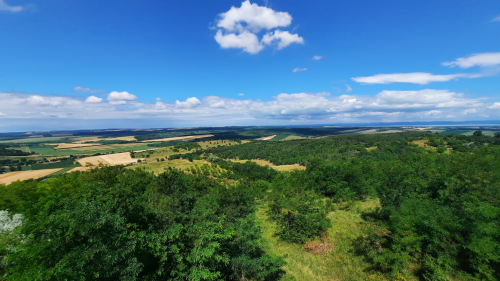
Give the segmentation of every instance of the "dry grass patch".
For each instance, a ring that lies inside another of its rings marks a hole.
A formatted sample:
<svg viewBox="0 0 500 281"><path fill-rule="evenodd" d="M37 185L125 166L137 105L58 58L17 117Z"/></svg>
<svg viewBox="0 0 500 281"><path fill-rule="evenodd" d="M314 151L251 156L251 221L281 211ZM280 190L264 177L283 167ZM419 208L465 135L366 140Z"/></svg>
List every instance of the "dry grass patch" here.
<svg viewBox="0 0 500 281"><path fill-rule="evenodd" d="M88 165L98 166L99 164L108 165L125 165L133 163L137 163L137 159L132 159L129 152L124 152L126 153L121 153L105 155L89 157L84 158L77 160L84 167Z"/></svg>
<svg viewBox="0 0 500 281"><path fill-rule="evenodd" d="M421 147L427 147L427 143L430 141L428 140L423 139L425 140L417 140L410 143L412 143L416 144Z"/></svg>
<svg viewBox="0 0 500 281"><path fill-rule="evenodd" d="M284 141L297 140L308 139L305 137L293 135L291 135L287 137L283 139L279 140L280 141Z"/></svg>
<svg viewBox="0 0 500 281"><path fill-rule="evenodd" d="M150 172L157 174L164 173L165 169L170 167L178 169L184 171L187 169L191 169L191 167L195 167L197 164L200 168L204 164L210 165L210 163L206 161L202 160L194 160L191 162L185 159L168 160L164 161L157 162L155 159L151 159L150 162L143 163L135 166L128 167L133 169L138 168L142 168Z"/></svg>
<svg viewBox="0 0 500 281"><path fill-rule="evenodd" d="M136 143L127 143L123 144L119 144L103 145L99 145L87 146L72 148L72 150L87 152L97 151L106 150L111 150L120 148L135 147L140 146L140 144Z"/></svg>
<svg viewBox="0 0 500 281"><path fill-rule="evenodd" d="M84 172L90 169L90 167L76 167L64 173L69 173L77 171Z"/></svg>
<svg viewBox="0 0 500 281"><path fill-rule="evenodd" d="M57 145L53 148L56 149L69 149L81 147L94 146L101 145L97 143L57 143L55 144L48 144L51 145Z"/></svg>
<svg viewBox="0 0 500 281"><path fill-rule="evenodd" d="M41 170L25 171L10 172L5 174L0 174L0 184L5 184L7 185L15 181L20 180L37 179L51 174L63 169L59 168L56 168L58 169L45 169Z"/></svg>
<svg viewBox="0 0 500 281"><path fill-rule="evenodd" d="M250 160L251 161L254 162L259 165L264 166L268 166L278 171L283 171L300 170L304 170L307 168L304 166L302 166L298 164L288 165L275 165L267 160L255 159ZM230 160L233 162L244 163L248 161L250 161L248 160Z"/></svg>
<svg viewBox="0 0 500 281"><path fill-rule="evenodd" d="M255 139L257 140L270 140L277 136L278 135L271 135L273 136L268 136L260 138Z"/></svg>
<svg viewBox="0 0 500 281"><path fill-rule="evenodd" d="M200 138L211 137L215 135L193 135L191 136L185 136L177 137L165 138L159 139L147 140L141 141L144 142L155 142L170 141L177 140L194 139Z"/></svg>

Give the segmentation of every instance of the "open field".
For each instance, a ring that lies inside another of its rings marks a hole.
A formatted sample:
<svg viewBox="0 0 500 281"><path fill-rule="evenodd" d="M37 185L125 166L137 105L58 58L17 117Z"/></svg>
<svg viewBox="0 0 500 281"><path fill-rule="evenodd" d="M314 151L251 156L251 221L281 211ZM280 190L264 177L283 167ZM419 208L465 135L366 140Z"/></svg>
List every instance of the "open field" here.
<svg viewBox="0 0 500 281"><path fill-rule="evenodd" d="M85 167L88 163L89 164L96 166L100 164L109 165L125 165L133 163L137 163L137 159L132 159L129 152L124 152L126 153L121 153L113 154L98 156L88 157L77 160L81 165Z"/></svg>
<svg viewBox="0 0 500 281"><path fill-rule="evenodd" d="M378 134L391 133L395 133L404 132L401 130L392 130L379 131L379 129L367 129L369 130L364 130L356 132L353 133L358 134Z"/></svg>
<svg viewBox="0 0 500 281"><path fill-rule="evenodd" d="M363 256L356 255L352 250L355 241L366 232L365 228L366 222L362 219L361 212L357 211L356 207L349 210L337 210L329 213L328 217L331 219L333 227L329 228L326 235L328 242L333 244L332 249L328 253L321 255L315 255L306 251L303 245L280 241L275 234L278 228L275 222L269 220L266 211L268 210L266 206L259 206L257 213L258 222L262 229L264 243L268 245L267 253L280 256L287 254L286 260L287 264L283 269L287 272L282 280L287 281L297 280L320 281L353 280L388 280L379 276L373 276L374 273L370 271L371 264L366 262ZM369 210L379 206L377 200L371 200L364 202L357 202L360 211Z"/></svg>
<svg viewBox="0 0 500 281"><path fill-rule="evenodd" d="M64 149L75 148L91 146L96 146L101 144L98 143L56 143L52 145L57 145L53 148L58 149Z"/></svg>
<svg viewBox="0 0 500 281"><path fill-rule="evenodd" d="M141 146L145 146L135 143L125 143L123 144L116 144L104 145L100 145L86 146L73 148L73 150L81 151L86 152L93 152L103 150L110 150L124 148L128 148L136 146L136 147Z"/></svg>
<svg viewBox="0 0 500 281"><path fill-rule="evenodd" d="M250 160L230 160L233 162L244 163L248 161L252 161L261 166L265 166L267 165L272 168L278 171L283 171L300 170L304 170L307 168L304 166L302 166L298 164L288 165L275 165L270 162L266 160L254 159Z"/></svg>
<svg viewBox="0 0 500 281"><path fill-rule="evenodd" d="M66 173L70 173L75 171L79 171L83 172L88 170L91 168L87 167L76 167L70 170L65 172Z"/></svg>
<svg viewBox="0 0 500 281"><path fill-rule="evenodd" d="M108 141L117 140L132 141L136 141L135 137L133 136L126 136L122 137L106 138L89 137L88 139L80 140L73 142L74 143L78 143L95 142L104 140Z"/></svg>
<svg viewBox="0 0 500 281"><path fill-rule="evenodd" d="M141 141L144 142L155 142L168 141L179 140L194 139L201 138L212 137L215 135L208 134L206 135L197 135L185 136L177 137L165 138L159 139L147 140Z"/></svg>
<svg viewBox="0 0 500 281"><path fill-rule="evenodd" d="M150 159L149 162L128 167L132 169L139 168L143 168L147 171L152 172L156 174L159 174L164 172L166 168L170 167L182 170L184 171L187 168L195 167L196 165L201 166L204 164L211 164L204 160L194 160L191 162L185 159L180 159L158 162L154 159Z"/></svg>
<svg viewBox="0 0 500 281"><path fill-rule="evenodd" d="M259 138L255 139L257 140L270 140L277 136L278 135L274 135L265 137Z"/></svg>
<svg viewBox="0 0 500 281"><path fill-rule="evenodd" d="M289 135L291 136L287 136L287 137L280 140L278 141L286 141L295 140L308 139L305 137L294 135Z"/></svg>
<svg viewBox="0 0 500 281"><path fill-rule="evenodd" d="M24 152L29 152L27 153L31 152L29 148L30 147L25 146L21 146L23 147L8 147L8 149L20 150Z"/></svg>
<svg viewBox="0 0 500 281"><path fill-rule="evenodd" d="M40 170L26 171L22 171L12 172L4 174L0 174L0 184L5 184L7 185L15 181L20 180L36 179L49 175L58 171L62 169L60 168L56 169L48 169Z"/></svg>

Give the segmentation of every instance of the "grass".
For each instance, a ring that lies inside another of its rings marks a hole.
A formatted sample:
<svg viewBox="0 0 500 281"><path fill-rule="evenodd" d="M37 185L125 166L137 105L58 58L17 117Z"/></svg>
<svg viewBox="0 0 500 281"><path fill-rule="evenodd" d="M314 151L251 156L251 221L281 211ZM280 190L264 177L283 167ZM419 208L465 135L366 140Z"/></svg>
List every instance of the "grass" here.
<svg viewBox="0 0 500 281"><path fill-rule="evenodd" d="M0 141L0 143L31 143L50 142L62 142L62 140L68 138L63 136L61 137L43 137L25 138L12 140L8 140Z"/></svg>
<svg viewBox="0 0 500 281"><path fill-rule="evenodd" d="M280 134L269 140L272 141L279 141L284 139L292 135L289 133L285 133L287 134Z"/></svg>
<svg viewBox="0 0 500 281"><path fill-rule="evenodd" d="M357 202L355 207L350 210L338 210L331 212L328 216L332 222L332 227L328 229L326 234L330 243L333 243L334 247L329 253L316 256L306 251L302 245L284 242L279 240L279 237L275 236L277 229L277 225L273 222L269 220L266 214L267 206L260 206L257 212L257 217L263 232L263 240L267 247L267 254L282 256L287 255L285 259L288 264L283 268L287 273L282 280L289 281L305 281L364 280L373 280L373 275L379 275L369 270L371 264L367 263L364 258L353 253L353 244L355 240L365 233L365 222L361 216L361 212L374 208L378 206L378 200L369 200L365 202ZM381 276L377 276L377 280L386 280Z"/></svg>
<svg viewBox="0 0 500 281"><path fill-rule="evenodd" d="M164 172L166 168L170 167L180 169L184 171L186 168L190 168L196 165L200 167L204 164L210 164L209 162L202 160L193 160L193 162L183 159L170 160L170 161L157 162L154 158L152 159L148 162L144 164L139 164L126 167L131 169L142 168L146 170L146 171L156 173L154 174L159 174Z"/></svg>
<svg viewBox="0 0 500 281"><path fill-rule="evenodd" d="M9 149L20 150L24 152L29 152L27 153L31 152L29 148L30 147L24 146L20 147L10 147L6 148Z"/></svg>
<svg viewBox="0 0 500 281"><path fill-rule="evenodd" d="M290 135L284 138L279 140L280 141L284 141L297 140L308 139L305 137L294 135Z"/></svg>
<svg viewBox="0 0 500 281"><path fill-rule="evenodd" d="M261 166L266 166L266 165L278 171L290 171L298 169L299 170L304 170L307 168L304 166L302 166L298 164L288 165L275 165L272 163L266 160L257 159L253 159L249 161L251 161ZM250 160L229 160L233 162L244 163Z"/></svg>

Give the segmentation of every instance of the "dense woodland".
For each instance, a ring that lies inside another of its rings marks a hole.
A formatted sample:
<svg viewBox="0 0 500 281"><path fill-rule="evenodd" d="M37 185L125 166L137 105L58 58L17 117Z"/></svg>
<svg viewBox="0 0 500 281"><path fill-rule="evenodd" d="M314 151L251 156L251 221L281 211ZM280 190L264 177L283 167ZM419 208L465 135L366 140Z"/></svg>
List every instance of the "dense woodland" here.
<svg viewBox="0 0 500 281"><path fill-rule="evenodd" d="M266 210L267 218L278 226L275 235L283 242L301 245L320 239L328 229L337 227L328 216L334 209L352 209L356 202L377 199L380 206L362 213L364 234L353 241L350 251L371 264L362 270L386 280L500 280L500 136L488 137L478 133L472 136L454 135L443 136L427 132L406 132L393 134L361 135L343 135L316 139L280 142L258 141L203 150L192 144L180 144L176 149L196 150L192 153L172 155L169 161L178 158L209 161L205 168L186 171L167 169L158 176L139 169L127 169L121 166L95 168L88 172L75 172L41 181L14 182L8 186L0 186L0 210L9 211L0 214L4 227L0 229L0 269L3 280L277 280L285 277L286 252L271 256L255 215L258 209ZM300 163L308 169L282 172L250 162L240 163L230 160L266 159L276 165ZM427 140L427 146L423 147L413 142Z"/></svg>

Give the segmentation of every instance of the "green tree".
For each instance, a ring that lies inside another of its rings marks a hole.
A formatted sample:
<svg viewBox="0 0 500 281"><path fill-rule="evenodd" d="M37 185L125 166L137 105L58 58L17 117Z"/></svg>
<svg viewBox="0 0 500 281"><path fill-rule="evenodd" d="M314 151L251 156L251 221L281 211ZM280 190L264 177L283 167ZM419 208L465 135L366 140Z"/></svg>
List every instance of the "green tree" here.
<svg viewBox="0 0 500 281"><path fill-rule="evenodd" d="M473 136L483 136L483 132L479 130L474 132L473 131Z"/></svg>

